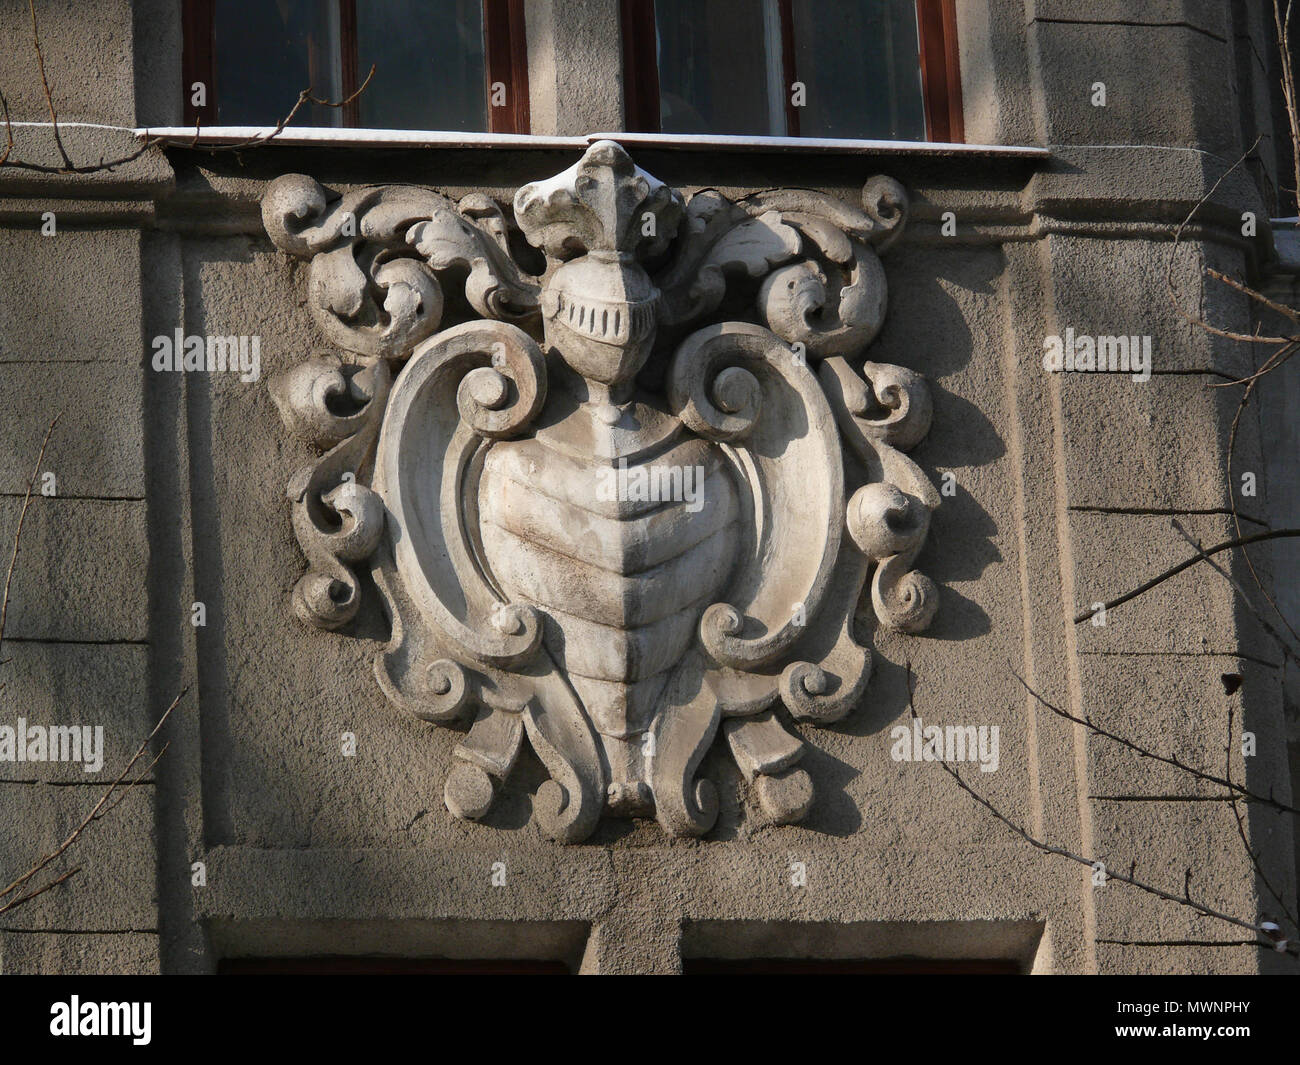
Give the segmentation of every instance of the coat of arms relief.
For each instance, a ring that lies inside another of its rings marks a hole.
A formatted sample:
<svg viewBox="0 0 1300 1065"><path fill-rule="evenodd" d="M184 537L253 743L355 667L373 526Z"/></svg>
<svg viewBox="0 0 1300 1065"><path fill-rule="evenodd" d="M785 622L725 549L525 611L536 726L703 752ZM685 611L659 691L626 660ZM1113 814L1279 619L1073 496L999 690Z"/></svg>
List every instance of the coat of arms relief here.
<svg viewBox="0 0 1300 1065"><path fill-rule="evenodd" d="M358 571L371 573L393 632L374 665L380 687L397 706L433 723L467 726L445 778L444 802L456 817L483 818L527 741L549 773L534 800L535 819L557 841L585 840L603 815L654 817L670 835L703 835L718 816L716 785L700 776L701 759L721 734L766 816L778 824L801 820L813 801L813 781L799 762L805 746L776 712L819 726L840 720L861 700L871 673L871 651L858 639L863 617L902 632L921 632L935 615L937 589L913 566L940 496L907 452L927 434L932 412L925 381L909 369L865 360L886 312L886 280L878 256L904 229L908 198L893 179L868 180L860 208L816 192L783 188L732 201L710 189L685 198L639 168L616 142L600 141L563 174L519 188L511 216L484 194L453 201L429 189L391 184L334 195L300 174L276 179L263 200L264 225L279 249L310 261L308 306L340 355L309 359L271 382L285 425L323 454L289 482L293 525L310 567L293 590L294 612L310 625L337 630L354 618L363 590ZM521 239L545 254L544 270L527 272Z"/></svg>

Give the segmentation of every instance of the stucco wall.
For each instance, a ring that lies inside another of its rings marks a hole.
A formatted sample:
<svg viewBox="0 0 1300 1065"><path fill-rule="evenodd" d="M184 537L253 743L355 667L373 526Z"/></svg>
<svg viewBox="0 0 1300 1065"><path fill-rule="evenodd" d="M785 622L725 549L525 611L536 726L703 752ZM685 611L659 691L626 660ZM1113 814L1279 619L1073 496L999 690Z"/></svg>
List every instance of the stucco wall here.
<svg viewBox="0 0 1300 1065"><path fill-rule="evenodd" d="M1061 721L1024 692L1013 669L1049 700L1159 749L1220 769L1229 708L1258 738L1258 756L1232 766L1256 790L1290 796L1277 653L1221 576L1197 566L1109 616L1104 628L1071 619L1187 557L1170 517L1209 544L1233 536L1225 448L1236 399L1206 383L1251 370L1253 353L1188 324L1170 304L1165 277L1173 229L1266 124L1259 86L1270 56L1266 30L1245 5L1171 0L1142 6L999 1L961 7L968 140L1050 146L1050 160L632 148L639 166L683 191L808 186L852 201L872 173L902 180L914 202L909 233L885 255L891 310L871 358L923 371L935 397L934 429L912 455L934 482L955 474L918 563L942 588L937 622L922 636L874 633L875 675L861 706L839 727L806 731L819 802L800 827L765 827L740 773L715 751L709 768L722 783L720 822L702 841L668 841L653 822L609 821L584 845L553 844L528 818L542 766L528 763L481 826L454 821L442 804L442 777L458 735L400 714L376 687L370 661L388 633L373 594L343 634L304 629L287 605L304 563L291 531L284 484L312 455L284 431L266 387L271 375L329 347L305 308L306 269L273 248L257 212L267 182L285 172L307 173L333 189L400 181L509 199L518 186L570 166L578 152L265 148L235 155L155 151L115 173L63 178L0 169L0 528L9 540L37 446L53 413L64 411L43 465L58 474L57 496L37 499L28 518L4 641L3 718L104 723L109 763L118 765L182 686L189 685L158 768L78 844L81 875L0 921L2 971L212 971L221 956L338 953L561 957L586 972L677 971L686 955L1012 957L1036 972L1255 972L1274 963L1254 947L1143 945L1242 937L1115 883L1094 889L1087 869L1034 851L979 808L935 765L892 761L890 728L907 720L906 665L916 674L915 708L926 722L1001 726L1000 769L972 780L1008 817L1056 845L1104 860L1178 893L1190 866L1197 898L1252 919L1268 908L1225 802L1164 800L1210 790ZM114 126L173 121L179 32L175 4L37 5L62 117ZM616 3L528 5L540 28L530 66L535 114L561 135L606 128L621 96L616 45L594 56L577 85L602 103L574 99L569 49L617 26ZM1270 212L1277 149L1265 138L1253 166L1224 180L1176 253L1173 275L1185 305L1248 332L1246 303L1202 281L1205 263L1235 274L1257 267L1268 247L1240 236L1241 211ZM63 836L104 786L55 766L0 766L0 880ZM261 336L261 379L153 373L148 342L175 331ZM1065 331L1153 336L1152 379L1044 373L1043 337ZM1287 820L1249 808L1246 824L1274 885L1295 898L1292 838ZM0 80L18 120L44 117L21 47L0 56ZM64 134L70 151L95 156L130 135L75 127ZM1238 429L1235 469L1266 470L1253 414ZM0 25L22 28L26 4L5 0ZM1238 498L1249 529L1266 519L1261 502ZM549 70L558 88L549 109L537 103ZM806 863L807 887L790 886L791 862ZM58 236L39 233L46 210L57 212ZM1107 106L1089 103L1094 82L1107 83ZM1230 697L1219 679L1230 672L1246 679ZM357 735L356 757L341 754L341 733ZM207 885L192 887L192 862L204 862ZM191 625L193 602L206 605L206 627ZM942 234L944 211L956 212L957 235Z"/></svg>

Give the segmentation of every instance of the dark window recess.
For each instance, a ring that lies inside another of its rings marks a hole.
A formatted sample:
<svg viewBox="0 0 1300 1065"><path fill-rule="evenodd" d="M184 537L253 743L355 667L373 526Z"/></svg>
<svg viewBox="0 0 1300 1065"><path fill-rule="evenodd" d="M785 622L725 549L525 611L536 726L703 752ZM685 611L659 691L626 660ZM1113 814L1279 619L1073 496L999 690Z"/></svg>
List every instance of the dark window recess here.
<svg viewBox="0 0 1300 1065"><path fill-rule="evenodd" d="M622 0L627 124L632 131L693 134L793 136L828 138L953 141L963 140L954 0L701 0Z"/></svg>
<svg viewBox="0 0 1300 1065"><path fill-rule="evenodd" d="M921 975L1016 975L1022 972L1020 964L1012 960L935 960L913 959L878 960L820 960L778 959L743 960L683 959L683 975L823 975L846 974Z"/></svg>
<svg viewBox="0 0 1300 1065"><path fill-rule="evenodd" d="M529 132L528 88L522 0L185 0L184 75L185 111L187 124L274 126L289 113L304 88L321 100L342 101L355 95L373 65L375 72L364 92L342 108L305 104L293 121L300 126L418 129L457 132Z"/></svg>
<svg viewBox="0 0 1300 1065"><path fill-rule="evenodd" d="M570 975L569 967L558 961L522 959L499 959L477 960L344 957L287 958L244 958L224 959L218 962L218 975L427 975L450 974L481 975Z"/></svg>

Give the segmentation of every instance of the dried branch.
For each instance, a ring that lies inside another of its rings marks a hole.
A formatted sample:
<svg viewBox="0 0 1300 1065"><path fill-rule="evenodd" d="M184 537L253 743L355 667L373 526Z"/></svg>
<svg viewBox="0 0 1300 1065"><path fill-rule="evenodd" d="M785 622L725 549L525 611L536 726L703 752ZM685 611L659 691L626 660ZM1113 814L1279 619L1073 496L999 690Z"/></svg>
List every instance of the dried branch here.
<svg viewBox="0 0 1300 1065"><path fill-rule="evenodd" d="M56 849L43 857L23 874L0 891L0 915L8 912L65 882L79 871L80 867L63 873L34 890L23 894L17 893L42 871L74 845L89 825L109 813L152 769L168 748L166 744L142 772L123 786L125 780L149 748L150 744L188 689L184 689L172 702L119 775L105 791L93 808ZM61 411L50 423L45 433L20 511L3 589L0 593L0 645L2 645L13 580L26 518L34 497L34 490L52 433L62 416Z"/></svg>
<svg viewBox="0 0 1300 1065"><path fill-rule="evenodd" d="M1274 20L1282 66L1282 88L1291 136L1295 184L1293 188L1300 191L1300 112L1297 108L1297 89L1290 48L1290 27L1292 4L1289 0L1284 13L1278 0L1273 0Z"/></svg>
<svg viewBox="0 0 1300 1065"><path fill-rule="evenodd" d="M187 692L186 687L176 696L118 776L106 790L89 812L57 848L47 854L23 874L0 891L0 900L15 893L75 844L89 826L113 809L130 790L142 780L148 769L122 787L123 783L148 749L150 744ZM73 870L48 883L40 889L25 896L18 896L0 905L0 914L4 914L65 880L72 875ZM166 750L165 745L149 766L153 766ZM115 794L119 796L116 801L112 801Z"/></svg>
<svg viewBox="0 0 1300 1065"><path fill-rule="evenodd" d="M1251 845L1245 827L1244 818L1238 806L1238 800L1234 795L1229 803L1238 835L1244 851L1255 870L1258 878L1275 901L1294 930L1300 931L1300 923L1288 904L1274 886L1263 866L1258 854ZM1229 704L1227 714L1227 738L1225 748L1225 778L1232 784L1232 764L1234 747L1233 738L1233 707Z"/></svg>
<svg viewBox="0 0 1300 1065"><path fill-rule="evenodd" d="M1043 707L1062 718L1086 728L1095 734L1118 744L1138 755L1183 771L1198 779L1226 789L1240 798L1271 807L1279 812L1300 816L1300 809L1281 802L1272 795L1264 796L1250 790L1226 777L1221 777L1187 764L1176 756L1163 755L1109 730L1093 721L1091 717L1080 717L1048 701L1031 686L1009 665L1010 672L1027 692Z"/></svg>
<svg viewBox="0 0 1300 1065"><path fill-rule="evenodd" d="M32 501L35 485L52 432L62 416L61 412L50 422L41 445L32 475L28 482L20 512L3 589L0 595L0 646L2 646L7 618L12 582L15 570L25 520Z"/></svg>
<svg viewBox="0 0 1300 1065"><path fill-rule="evenodd" d="M1233 522L1233 530L1238 537L1242 536L1241 518L1233 485L1234 481L1235 449L1241 419L1260 376L1281 363L1277 361L1284 354L1285 348L1274 353L1262 369L1260 373L1250 380L1240 399L1230 427L1226 459L1227 465L1228 491L1229 504ZM1283 612L1262 579L1249 552L1242 546L1242 556L1253 581L1264 599L1294 638L1300 643L1300 635Z"/></svg>
<svg viewBox="0 0 1300 1065"><path fill-rule="evenodd" d="M34 0L29 0L29 9L32 27L32 38L42 84L51 119L54 139L66 167L73 165L66 151L59 133L57 115L50 87L45 68L41 47Z"/></svg>
<svg viewBox="0 0 1300 1065"><path fill-rule="evenodd" d="M1227 541L1207 549L1199 549L1197 554L1146 582L1135 589L1078 615L1074 619L1074 624L1082 624L1103 611L1108 611L1136 598L1208 557L1230 549L1268 540L1300 537L1300 528L1288 528L1277 530L1271 530Z"/></svg>
<svg viewBox="0 0 1300 1065"><path fill-rule="evenodd" d="M3 111L6 133L6 145L3 153L0 157L0 167L4 166L14 147L12 131L12 123L7 98L0 91L0 107Z"/></svg>
<svg viewBox="0 0 1300 1065"><path fill-rule="evenodd" d="M1192 870L1186 870L1182 896L1137 879L1134 874L1136 862L1131 863L1130 873L1112 872L1107 864L1038 839L1000 811L987 799L975 791L952 765L942 760L937 764L972 798L1006 828L1039 851L1065 858L1094 870L1101 867L1108 882L1114 880L1126 884L1154 897L1185 907L1202 916L1212 918L1252 932L1261 938L1251 941L1253 945L1272 951L1278 949L1274 933L1262 923L1253 923L1215 909L1191 897ZM914 706L913 674L909 661L905 667L907 680L909 713L914 721L918 716ZM1300 958L1300 944L1287 943L1284 953Z"/></svg>
<svg viewBox="0 0 1300 1065"><path fill-rule="evenodd" d="M111 171L138 159L152 148L185 147L214 154L258 147L271 142L290 124L304 105L308 104L337 109L347 107L367 89L376 71L374 64L361 86L344 100L334 101L315 96L310 88L302 90L289 112L281 118L271 132L228 145L200 145L198 141L201 127L197 121L193 138L156 137L146 131L138 149L106 161L102 158L95 164L76 165L70 157L61 136L57 111L45 67L35 9L34 0L29 0L32 29L32 39L50 119L53 137L62 161L61 165L49 165L11 158L14 147L12 122L7 99L0 92L0 107L3 111L6 135L6 145L0 157L0 169L7 167L45 174L78 175Z"/></svg>
<svg viewBox="0 0 1300 1065"><path fill-rule="evenodd" d="M65 882L81 871L81 867L77 867L66 872L39 888L15 899L0 909L0 915L30 901Z"/></svg>
<svg viewBox="0 0 1300 1065"><path fill-rule="evenodd" d="M1237 594L1243 604L1252 614L1268 634L1274 638L1285 656L1300 664L1300 652L1292 648L1288 642L1266 619L1250 599L1243 587L1226 569L1203 553L1199 540L1193 538L1177 519L1173 517L1171 524L1175 531L1199 553L1202 560L1223 577Z"/></svg>

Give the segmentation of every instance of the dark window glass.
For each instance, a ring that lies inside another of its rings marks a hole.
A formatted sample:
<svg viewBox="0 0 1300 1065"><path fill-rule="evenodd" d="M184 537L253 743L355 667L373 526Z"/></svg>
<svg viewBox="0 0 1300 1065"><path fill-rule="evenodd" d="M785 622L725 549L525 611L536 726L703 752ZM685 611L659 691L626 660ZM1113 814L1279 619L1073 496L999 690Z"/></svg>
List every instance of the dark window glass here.
<svg viewBox="0 0 1300 1065"><path fill-rule="evenodd" d="M926 133L915 0L791 0L795 78L806 85L806 105L797 112L801 136L843 138L925 140Z"/></svg>
<svg viewBox="0 0 1300 1065"><path fill-rule="evenodd" d="M480 960L347 957L320 957L316 958L250 958L222 959L218 964L218 975L566 975L570 974L570 968L560 961L527 959L500 959Z"/></svg>
<svg viewBox="0 0 1300 1065"><path fill-rule="evenodd" d="M661 130L665 132L768 135L785 133L780 67L773 77L767 66L768 56L780 58L779 21L773 26L776 0L712 0L707 4L696 0L654 0L659 76Z"/></svg>
<svg viewBox="0 0 1300 1065"><path fill-rule="evenodd" d="M844 974L919 975L1016 975L1022 972L1021 966L1013 960L838 959L768 959L724 960L687 958L683 960L683 975L821 975Z"/></svg>
<svg viewBox="0 0 1300 1065"><path fill-rule="evenodd" d="M301 91L310 87L318 99L342 99L342 82L339 13L336 0L216 0L214 11L214 38L216 63L217 124L227 125L274 125L291 110ZM340 109L312 106L298 112L297 124L325 126L340 125Z"/></svg>
<svg viewBox="0 0 1300 1065"><path fill-rule="evenodd" d="M658 81L658 126L662 132L919 140L926 139L926 118L916 0L707 0L653 0L654 57ZM626 20L631 23L636 8L628 6Z"/></svg>
<svg viewBox="0 0 1300 1065"><path fill-rule="evenodd" d="M483 21L481 0L454 0L432 3L427 0L384 0L384 2L357 2L357 68L362 79L374 64L376 75L358 101L361 126L374 128L482 131L487 129L487 112Z"/></svg>
<svg viewBox="0 0 1300 1065"><path fill-rule="evenodd" d="M363 91L344 106L304 105L294 117L294 125L528 133L528 88L522 0L185 0L185 74L187 121L208 125L273 126L290 113L304 88L317 98L339 103L354 96L373 65L375 73ZM209 86L209 99L202 104L191 97L195 82Z"/></svg>

